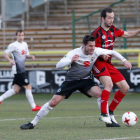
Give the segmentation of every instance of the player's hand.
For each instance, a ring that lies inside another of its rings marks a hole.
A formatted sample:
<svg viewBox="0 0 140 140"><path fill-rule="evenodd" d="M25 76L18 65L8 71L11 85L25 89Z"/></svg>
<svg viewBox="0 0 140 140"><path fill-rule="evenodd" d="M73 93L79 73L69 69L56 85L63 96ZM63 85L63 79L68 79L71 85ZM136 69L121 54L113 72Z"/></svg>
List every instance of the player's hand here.
<svg viewBox="0 0 140 140"><path fill-rule="evenodd" d="M110 56L111 55L105 54L107 55L103 55L101 56L104 60L108 60Z"/></svg>
<svg viewBox="0 0 140 140"><path fill-rule="evenodd" d="M79 56L80 55L74 55L72 59L72 62L74 62L78 60Z"/></svg>
<svg viewBox="0 0 140 140"><path fill-rule="evenodd" d="M34 60L35 60L35 56L33 55L31 55L31 59Z"/></svg>
<svg viewBox="0 0 140 140"><path fill-rule="evenodd" d="M132 66L130 62L126 60L123 62L123 63L125 67L129 68L131 71Z"/></svg>
<svg viewBox="0 0 140 140"><path fill-rule="evenodd" d="M10 60L10 64L11 66L15 65L16 61L12 60Z"/></svg>

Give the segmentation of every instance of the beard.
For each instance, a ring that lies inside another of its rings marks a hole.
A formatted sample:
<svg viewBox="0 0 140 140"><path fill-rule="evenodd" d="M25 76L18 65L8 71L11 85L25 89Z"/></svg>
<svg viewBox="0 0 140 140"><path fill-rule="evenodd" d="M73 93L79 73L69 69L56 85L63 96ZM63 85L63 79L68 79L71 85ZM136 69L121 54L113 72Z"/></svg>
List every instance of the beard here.
<svg viewBox="0 0 140 140"><path fill-rule="evenodd" d="M104 23L107 28L108 28L112 25L108 25L107 23Z"/></svg>

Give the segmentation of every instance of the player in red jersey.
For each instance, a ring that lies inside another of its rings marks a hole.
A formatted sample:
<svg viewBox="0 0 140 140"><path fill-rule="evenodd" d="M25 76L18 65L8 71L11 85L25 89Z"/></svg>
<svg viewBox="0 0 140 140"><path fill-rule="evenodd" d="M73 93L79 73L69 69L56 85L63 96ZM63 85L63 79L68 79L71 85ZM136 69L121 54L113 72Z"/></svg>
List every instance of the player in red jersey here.
<svg viewBox="0 0 140 140"><path fill-rule="evenodd" d="M111 61L111 57L107 58L103 55L99 58L98 58L93 68L93 73L99 73L103 67L105 67L105 71L97 75L96 78L103 84L104 88L104 89L102 92L101 99L97 99L99 105L100 102L101 110L101 115L99 119L106 123L106 126L109 127L120 127L120 126L117 122L114 117L114 113L113 112L128 91L129 90L129 86L126 81L122 74L112 65ZM96 46L96 47L100 47L100 48L112 50L113 49L113 45L116 37L122 37L127 38L132 37L140 33L140 30L130 31L124 31L120 29L115 27L113 24L114 19L114 15L113 10L109 7L105 7L101 12L101 16L102 22L100 26L91 33L91 35L96 37L96 42L95 40ZM112 101L109 106L109 111L107 111L108 109L108 101L110 93L112 89L113 85L115 85L117 86L119 90L116 92ZM106 120L109 119L112 121L112 124L108 124L107 125ZM109 112L108 114L107 116L107 112ZM114 124L113 126L111 125Z"/></svg>

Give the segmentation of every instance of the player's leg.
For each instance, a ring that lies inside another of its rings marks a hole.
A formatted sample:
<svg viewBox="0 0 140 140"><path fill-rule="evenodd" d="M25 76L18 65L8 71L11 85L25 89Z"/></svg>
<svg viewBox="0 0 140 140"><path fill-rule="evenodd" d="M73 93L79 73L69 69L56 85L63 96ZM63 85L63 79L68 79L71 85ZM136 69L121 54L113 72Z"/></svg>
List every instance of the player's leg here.
<svg viewBox="0 0 140 140"><path fill-rule="evenodd" d="M105 66L108 64L102 61L97 60L94 66L93 67L93 74L97 74L96 75L95 77L101 82L104 87L103 91L102 92L101 97L97 99L97 101L98 105L101 110L101 116L108 117L110 117L106 114L108 114L108 102L109 96L113 86L112 80L110 76L110 74L107 67ZM104 71L101 70L104 69Z"/></svg>
<svg viewBox="0 0 140 140"><path fill-rule="evenodd" d="M0 96L0 103L4 100L19 92L20 88L20 86L19 86L15 84L14 83L13 87L14 88L7 91L3 94Z"/></svg>
<svg viewBox="0 0 140 140"><path fill-rule="evenodd" d="M101 95L102 91L100 87L96 86L92 87L87 93L89 95L93 97L97 98L97 102L100 110L101 110ZM107 123L111 123L111 121L108 115L104 114L100 114L102 115L99 117L99 120L101 120ZM107 112L108 114L108 102L107 104L107 108L106 106Z"/></svg>
<svg viewBox="0 0 140 140"><path fill-rule="evenodd" d="M36 111L40 110L41 107L40 106L36 106L35 102L34 101L31 89L32 89L31 85L29 83L26 73L24 72L25 73L16 74L15 77L14 83L15 83L21 87L24 87L25 89L26 96L29 103L31 105L32 111Z"/></svg>
<svg viewBox="0 0 140 140"><path fill-rule="evenodd" d="M35 117L31 122L31 123L21 125L20 128L23 129L33 129L40 119L41 119L49 113L49 111L50 111L62 101L65 97L65 96L58 95L54 95L51 100L42 106L42 107Z"/></svg>
<svg viewBox="0 0 140 140"><path fill-rule="evenodd" d="M98 85L91 80L90 79L84 80L83 79L83 83L82 81L80 86L82 87L78 89L84 94L89 97L94 97L99 98L101 95L102 92L101 89L97 86ZM111 123L110 117L109 116L105 114L106 116L103 117L99 120L101 120L107 123Z"/></svg>
<svg viewBox="0 0 140 140"><path fill-rule="evenodd" d="M101 97L102 90L101 89L99 86L92 86L94 87L90 87L92 88L88 90L87 93L89 95L93 97L97 98Z"/></svg>
<svg viewBox="0 0 140 140"><path fill-rule="evenodd" d="M112 80L113 84L117 86L119 89L115 94L113 99L110 105L109 106L109 111L110 117L113 123L118 124L117 127L121 127L120 126L117 122L114 116L114 112L113 112L115 109L119 104L124 97L126 92L129 90L129 87L123 76L115 67L111 66L112 67L108 68L111 75Z"/></svg>
<svg viewBox="0 0 140 140"><path fill-rule="evenodd" d="M71 81L66 81L62 83L62 84L57 91L50 101L43 105L41 109L37 114L35 118L31 121L31 123L21 125L21 127L19 128L24 129L33 129L35 125L36 125L39 120L49 113L50 109L51 110L60 102L65 98L69 98L69 97L72 93L74 91L77 89L78 84L77 83L79 82L73 81L75 82Z"/></svg>
<svg viewBox="0 0 140 140"><path fill-rule="evenodd" d="M26 97L32 109L32 111L37 111L41 109L41 106L36 105L34 100L32 92L32 88L30 84L27 85L22 87L26 88L25 89L25 91Z"/></svg>
<svg viewBox="0 0 140 140"><path fill-rule="evenodd" d="M126 81L127 80L123 80L114 84L120 89L115 93L115 94L113 99L110 105L109 106L109 111L112 115L113 113L113 112L122 100L127 92L128 92L129 88L129 86Z"/></svg>
<svg viewBox="0 0 140 140"><path fill-rule="evenodd" d="M100 120L105 121L103 122L111 124L111 122L110 118L108 114L108 102L111 90L112 90L113 84L110 76L100 76L99 79L102 84L104 87L104 88L101 95L101 113ZM107 120L109 121L106 121Z"/></svg>

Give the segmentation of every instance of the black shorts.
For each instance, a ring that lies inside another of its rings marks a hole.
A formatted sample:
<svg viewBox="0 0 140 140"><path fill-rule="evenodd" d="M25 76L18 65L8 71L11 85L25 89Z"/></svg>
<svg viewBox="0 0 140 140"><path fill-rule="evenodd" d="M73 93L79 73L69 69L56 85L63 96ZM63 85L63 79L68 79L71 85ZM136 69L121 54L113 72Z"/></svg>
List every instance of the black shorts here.
<svg viewBox="0 0 140 140"><path fill-rule="evenodd" d="M83 80L68 81L64 81L55 94L55 95L59 95L66 96L65 98L67 99L74 91L79 90L80 92L84 94L90 98L91 96L87 94L87 92L90 88L94 86L98 86L97 84L92 81L94 80L88 79L81 79Z"/></svg>
<svg viewBox="0 0 140 140"><path fill-rule="evenodd" d="M13 84L14 85L15 84L21 87L29 84L29 83L26 73L24 72L25 73L16 74L14 75Z"/></svg>

